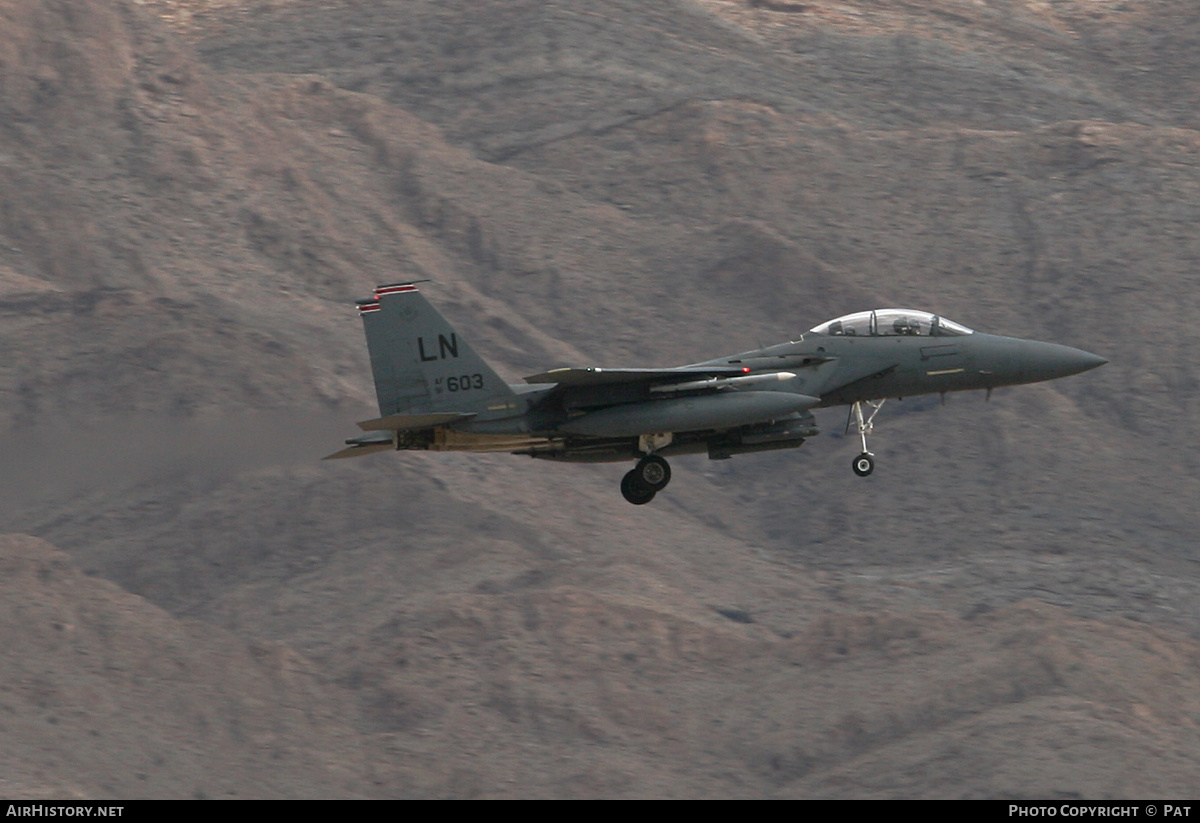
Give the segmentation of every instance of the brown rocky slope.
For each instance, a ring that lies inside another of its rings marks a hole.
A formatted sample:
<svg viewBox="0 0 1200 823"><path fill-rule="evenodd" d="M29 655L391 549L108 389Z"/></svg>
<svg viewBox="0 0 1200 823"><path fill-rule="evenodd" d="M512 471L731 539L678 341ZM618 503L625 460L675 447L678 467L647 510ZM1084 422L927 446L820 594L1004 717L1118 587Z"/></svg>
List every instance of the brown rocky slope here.
<svg viewBox="0 0 1200 823"><path fill-rule="evenodd" d="M10 613L5 746L29 768L11 778L11 796L1186 796L1196 791L1196 451L1184 436L1197 411L1196 211L1200 180L1194 110L1196 28L1186 3L848 3L628 2L0 2L0 399L3 530L40 536L4 539ZM556 365L672 365L787 337L833 315L878 303L927 307L981 329L1081 345L1113 360L1088 376L981 397L905 401L881 415L880 469L867 483L852 477L836 409L820 418L825 434L797 453L678 463L672 489L642 511L619 501L615 467L548 466L506 457L383 455L339 465L315 461L374 409L353 300L379 281L431 277L430 295L510 378Z"/></svg>

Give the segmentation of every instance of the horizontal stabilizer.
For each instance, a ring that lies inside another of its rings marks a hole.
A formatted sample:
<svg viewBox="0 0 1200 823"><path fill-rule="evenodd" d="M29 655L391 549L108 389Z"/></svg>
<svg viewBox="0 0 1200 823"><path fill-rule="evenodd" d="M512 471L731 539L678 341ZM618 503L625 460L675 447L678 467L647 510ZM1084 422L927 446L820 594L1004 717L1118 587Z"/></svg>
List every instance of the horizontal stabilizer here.
<svg viewBox="0 0 1200 823"><path fill-rule="evenodd" d="M385 442L383 443L357 444L346 448L322 458L324 460L341 459L361 456L386 450L390 450L394 447L391 442Z"/></svg>
<svg viewBox="0 0 1200 823"><path fill-rule="evenodd" d="M476 413L448 412L439 413L411 414L398 414L360 422L358 426L365 431L400 431L430 428L468 419L474 417Z"/></svg>
<svg viewBox="0 0 1200 823"><path fill-rule="evenodd" d="M394 446L393 436L385 432L371 432L345 441L348 448L327 456L323 460L338 459L360 456L384 450L391 450Z"/></svg>
<svg viewBox="0 0 1200 823"><path fill-rule="evenodd" d="M712 367L664 369L612 369L590 368L561 368L525 377L525 382L533 384L544 384L553 383L566 386L590 386L637 383L693 380L700 378L744 375L748 369L736 366L714 366Z"/></svg>

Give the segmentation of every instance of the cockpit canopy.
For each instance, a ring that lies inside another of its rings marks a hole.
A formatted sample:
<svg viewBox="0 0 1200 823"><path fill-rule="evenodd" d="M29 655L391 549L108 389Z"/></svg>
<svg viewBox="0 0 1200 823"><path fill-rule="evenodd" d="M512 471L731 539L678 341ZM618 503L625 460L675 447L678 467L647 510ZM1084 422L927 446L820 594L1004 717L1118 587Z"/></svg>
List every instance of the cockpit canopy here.
<svg viewBox="0 0 1200 823"><path fill-rule="evenodd" d="M952 321L926 312L906 309L888 308L849 314L819 325L809 331L813 333L835 336L929 336L942 337L971 335L973 330Z"/></svg>

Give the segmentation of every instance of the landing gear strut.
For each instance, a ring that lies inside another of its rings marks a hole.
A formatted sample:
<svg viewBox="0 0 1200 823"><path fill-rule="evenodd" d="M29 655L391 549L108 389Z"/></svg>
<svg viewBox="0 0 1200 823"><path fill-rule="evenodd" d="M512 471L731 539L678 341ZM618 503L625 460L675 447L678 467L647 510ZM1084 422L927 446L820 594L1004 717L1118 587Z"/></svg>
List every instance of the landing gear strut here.
<svg viewBox="0 0 1200 823"><path fill-rule="evenodd" d="M665 488L671 478L671 469L666 460L654 454L648 454L641 459L634 468L623 477L621 484L621 491L626 500L633 505L644 505L654 498L657 492Z"/></svg>
<svg viewBox="0 0 1200 823"><path fill-rule="evenodd" d="M847 423L847 433L852 425L856 425L863 449L862 453L853 460L852 467L856 475L863 477L869 476L873 472L875 464L874 457L868 448L867 437L873 432L873 420L886 401L886 398L876 401L857 401L851 406L850 417ZM870 414L864 418L863 408L864 402L871 410Z"/></svg>

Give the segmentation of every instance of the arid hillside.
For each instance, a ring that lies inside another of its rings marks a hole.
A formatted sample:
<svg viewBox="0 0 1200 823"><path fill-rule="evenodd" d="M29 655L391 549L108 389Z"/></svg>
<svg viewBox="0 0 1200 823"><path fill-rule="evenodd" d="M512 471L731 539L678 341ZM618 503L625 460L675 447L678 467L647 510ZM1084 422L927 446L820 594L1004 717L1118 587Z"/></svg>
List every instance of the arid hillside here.
<svg viewBox="0 0 1200 823"><path fill-rule="evenodd" d="M9 797L1188 797L1200 790L1199 452L1189 436L1200 415L1200 240L1200 18L1184 0L936 0L907 3L739 0L0 0L0 534L0 610L7 614L0 696ZM780 341L841 313L888 304L932 310L979 330L1075 345L1110 358L1103 369L1049 384L888 404L876 422L876 474L855 478L842 408L818 413L822 434L795 452L675 461L675 481L649 507L629 507L616 490L623 467L553 465L504 455L392 454L320 463L377 410L354 299L397 279L431 279L423 290L508 380L556 366L671 366Z"/></svg>

